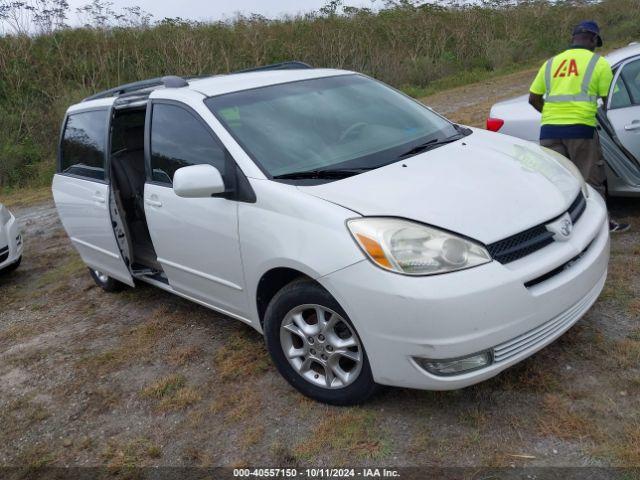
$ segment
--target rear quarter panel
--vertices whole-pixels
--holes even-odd
[[[528,95],[524,95],[513,99],[497,103],[491,108],[490,117],[504,120],[505,123],[498,133],[514,136],[528,141],[538,142],[539,138],[541,114],[534,109],[528,102]]]

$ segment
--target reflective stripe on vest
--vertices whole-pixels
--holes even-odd
[[[548,60],[546,64],[545,73],[545,83],[546,89],[545,102],[553,103],[566,102],[589,102],[593,103],[597,102],[597,96],[589,95],[589,88],[597,62],[600,58],[600,55],[594,54],[588,63],[582,83],[581,88],[581,93],[577,95],[549,95],[551,88],[551,84],[552,64],[555,57]]]

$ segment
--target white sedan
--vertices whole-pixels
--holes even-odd
[[[13,215],[4,205],[0,203],[0,272],[5,273],[16,269],[19,265],[21,261],[23,250],[23,241],[16,218]]]
[[[536,352],[568,330],[594,304],[606,280],[609,251],[607,216],[603,199],[585,184],[577,169],[566,159],[527,141],[453,124],[416,101],[369,77],[349,71],[306,68],[288,63],[255,71],[188,80],[173,76],[117,87],[70,107],[64,121],[53,193],[62,223],[98,285],[110,292],[142,281],[241,320],[265,335],[267,347],[278,370],[295,389],[319,401],[344,405],[365,401],[381,385],[439,390],[461,388],[487,379]]]

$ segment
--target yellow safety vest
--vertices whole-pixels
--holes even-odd
[[[598,95],[590,95],[589,89],[597,63],[601,57],[597,54],[593,53],[584,69],[584,61],[578,70],[578,60],[575,58],[570,58],[564,53],[547,61],[545,67],[545,84],[546,88],[545,103],[574,102],[589,102],[596,103]],[[580,92],[572,94],[566,92],[574,90],[574,82],[569,81],[572,75],[582,79],[580,85]],[[554,61],[557,57],[558,60],[554,69]]]
[[[565,125],[580,124],[592,126],[596,126],[597,101],[598,97],[606,96],[612,77],[611,69],[607,61],[598,54],[583,48],[571,48],[550,59],[542,65],[530,89],[532,93],[543,95],[545,102],[542,114],[542,125]]]

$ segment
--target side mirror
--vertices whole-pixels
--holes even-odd
[[[180,168],[175,171],[173,181],[173,189],[176,195],[185,198],[203,198],[226,192],[223,179],[218,169],[209,164],[202,164],[200,165],[194,165]]]

